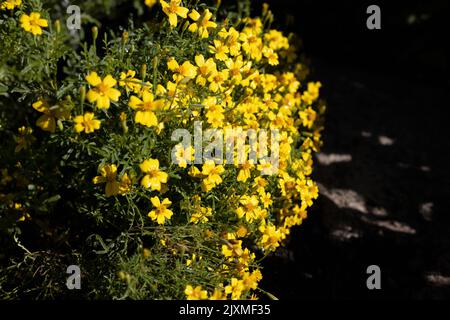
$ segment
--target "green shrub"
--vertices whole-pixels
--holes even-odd
[[[250,2],[229,6],[159,1],[92,1],[80,2],[84,30],[67,31],[65,9],[55,1],[25,0],[0,0],[0,140],[0,297],[41,299],[58,298],[205,299],[255,299],[263,290],[258,288],[262,258],[282,244],[292,227],[301,223],[317,194],[317,187],[311,179],[312,155],[320,145],[321,115],[325,107],[318,100],[320,83],[306,82],[307,67],[299,61],[294,47],[282,33],[272,28],[273,14],[264,4],[261,17],[249,18]],[[271,144],[268,152],[280,154],[277,166],[265,160],[237,162],[238,153],[234,150],[232,162],[221,163],[197,157],[203,163],[191,164],[193,149],[172,140],[172,133],[184,128],[194,136],[194,124],[200,122],[204,130],[213,128],[222,133],[231,128],[243,131],[253,128],[260,138],[267,130],[278,131],[278,144]],[[67,290],[65,283],[69,264],[81,267],[82,290]],[[245,149],[262,151],[262,141]],[[122,21],[125,11],[130,14],[128,21]],[[206,150],[210,141],[199,142]],[[124,27],[111,23],[120,20]]]

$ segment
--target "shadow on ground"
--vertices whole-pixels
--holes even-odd
[[[447,125],[444,99],[445,89],[393,76],[367,74],[347,66],[335,67],[322,61],[315,61],[316,75],[324,84],[324,95],[329,106],[324,137],[324,146],[317,158],[314,176],[320,187],[320,196],[303,225],[293,231],[287,248],[265,261],[266,278],[260,286],[281,299],[352,298],[372,299],[413,298],[450,298],[450,214],[448,210],[450,191],[449,154],[448,143],[442,131]],[[368,290],[366,286],[366,268],[374,263],[382,269],[382,290]]]

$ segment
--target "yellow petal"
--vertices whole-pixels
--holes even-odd
[[[90,85],[95,86],[99,85],[102,82],[100,77],[98,76],[96,72],[92,72],[87,76],[85,78],[88,82]]]

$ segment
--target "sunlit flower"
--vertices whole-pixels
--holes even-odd
[[[166,220],[170,220],[173,214],[173,212],[167,208],[173,203],[167,198],[163,199],[162,203],[158,197],[151,197],[151,202],[155,208],[155,209],[149,212],[148,215],[152,220],[157,222],[159,224],[164,224]]]
[[[208,10],[210,9],[205,9],[203,13],[201,14],[197,11],[194,8],[191,13],[189,15],[190,18],[195,21],[195,22],[190,25],[188,29],[189,31],[194,32],[198,32],[199,36],[203,38],[208,38],[209,36],[208,29],[212,29],[216,28],[217,24],[214,22],[210,21],[212,17],[212,13]]]
[[[140,169],[145,175],[141,181],[141,185],[146,188],[159,191],[161,190],[161,183],[167,183],[168,178],[168,174],[164,172],[159,169],[159,159],[147,159],[140,164]]]
[[[107,197],[113,196],[118,194],[119,192],[119,184],[116,179],[117,177],[117,166],[113,164],[106,164],[100,168],[100,176],[97,176],[93,178],[93,183],[96,184],[102,183],[106,183],[105,189],[105,193]]]
[[[201,286],[196,286],[194,289],[191,285],[187,285],[185,289],[185,292],[187,300],[204,300],[208,298],[208,294],[206,290],[203,290]]]
[[[96,72],[92,72],[85,78],[88,82],[93,88],[89,90],[87,94],[87,98],[90,103],[96,102],[98,108],[108,109],[110,106],[110,101],[117,102],[121,94],[120,91],[114,88],[116,86],[117,82],[111,75],[107,75],[103,80],[98,76]]]
[[[148,127],[158,126],[158,119],[153,111],[161,109],[164,105],[164,100],[154,100],[153,94],[147,91],[143,91],[142,100],[135,96],[130,96],[129,106],[136,110],[135,118],[135,122],[142,124]]]
[[[87,133],[91,133],[100,128],[101,121],[94,118],[94,113],[88,112],[83,115],[80,115],[74,118],[75,126],[75,131],[78,133],[83,132]]]
[[[21,26],[24,30],[33,34],[34,35],[40,35],[43,33],[42,28],[47,27],[48,27],[48,21],[45,19],[41,18],[41,14],[36,12],[32,12],[30,15],[24,14],[20,17]]]
[[[182,18],[186,18],[189,11],[187,8],[180,6],[181,2],[181,0],[170,0],[168,4],[165,0],[160,0],[163,12],[168,16],[169,20],[169,24],[174,27],[178,26],[177,25],[177,16],[179,16]]]
[[[5,10],[12,10],[16,7],[18,7],[21,5],[22,1],[23,0],[5,0],[1,2],[0,3],[0,9]]]

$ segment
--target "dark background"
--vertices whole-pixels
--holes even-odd
[[[323,82],[322,97],[328,102],[323,147],[316,160],[314,178],[319,183],[320,195],[304,223],[293,231],[287,247],[267,260],[261,287],[282,299],[450,299],[450,221],[449,202],[450,188],[448,128],[448,54],[447,50],[449,6],[447,1],[292,1],[268,1],[276,17],[275,26],[299,34],[303,41],[303,50],[311,60],[313,79]],[[374,3],[381,8],[381,30],[367,30],[366,25],[366,8]],[[366,286],[366,268],[373,263],[381,268],[381,290],[368,290]]]

